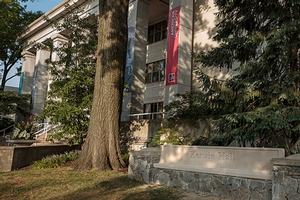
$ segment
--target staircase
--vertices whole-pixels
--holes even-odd
[[[50,141],[47,141],[48,137],[49,136],[54,133],[55,128],[59,125],[54,125],[47,123],[40,123],[38,124],[34,124],[35,127],[37,127],[37,131],[35,133],[36,137],[36,141],[37,140],[41,141],[39,143],[35,143],[36,146],[45,145],[62,144],[66,144],[69,142],[66,140],[54,141],[54,143]]]
[[[37,131],[35,133],[35,139],[40,141],[41,142],[37,143],[32,144],[36,146],[45,145],[62,144],[66,144],[69,142],[66,140],[55,141],[54,143],[50,141],[47,141],[48,136],[49,136],[54,133],[54,129],[58,126],[56,125],[52,125],[48,123],[37,123],[33,125],[37,128]],[[14,125],[12,125],[2,130],[0,130],[0,146],[6,146],[8,145],[6,141],[8,138],[9,140],[12,133],[11,133],[14,127]]]
[[[14,124],[10,126],[9,126],[4,129],[0,130],[0,146],[7,146],[6,140],[9,139],[10,139],[10,134],[12,131],[15,125]]]
[[[14,124],[12,125],[7,127],[1,130],[0,131],[0,137],[2,134],[2,137],[4,137],[10,133],[11,131],[12,133],[12,129],[13,130],[15,125]]]

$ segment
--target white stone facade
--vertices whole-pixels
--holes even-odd
[[[128,23],[130,42],[133,45],[128,47],[126,71],[127,77],[130,81],[130,86],[128,95],[124,97],[123,106],[122,121],[127,121],[131,119],[135,119],[144,113],[162,112],[161,106],[164,106],[175,100],[175,94],[181,93],[181,94],[196,88],[196,80],[193,74],[193,64],[191,56],[191,51],[198,51],[207,47],[216,45],[211,40],[211,34],[213,33],[215,22],[214,13],[216,10],[213,4],[213,0],[134,0],[130,0],[129,4]],[[46,58],[57,59],[53,53],[33,48],[33,44],[52,41],[55,46],[67,41],[67,34],[54,30],[50,24],[41,17],[28,26],[26,31],[19,38],[20,41],[26,41],[27,45],[23,52],[24,59],[22,69],[24,73],[22,93],[32,94],[32,104],[31,113],[35,115],[41,114],[49,85],[49,75],[45,61]],[[175,51],[178,56],[176,76],[176,84],[166,85],[167,74],[164,70],[159,72],[160,81],[147,82],[146,76],[152,76],[153,81],[158,75],[155,71],[150,72],[146,70],[147,64],[154,63],[164,60],[165,66],[165,70],[168,66],[167,59],[168,54],[167,50],[170,43],[169,39],[165,35],[163,28],[164,21],[169,21],[169,14],[172,10],[180,8],[178,26],[178,47]],[[85,12],[81,15],[98,14],[98,0],[65,0],[45,14],[49,19],[60,19],[64,15],[65,5],[84,7]],[[209,71],[206,73],[218,73],[222,76],[228,76],[222,73]],[[150,39],[149,35],[152,34],[150,28],[154,30],[153,34]],[[154,37],[156,38],[154,42],[148,41]],[[159,28],[157,24],[163,24]]]

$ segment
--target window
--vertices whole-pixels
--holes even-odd
[[[165,60],[161,60],[159,61],[147,64],[146,69],[146,78],[145,82],[148,83],[158,82],[166,80],[165,79]]]
[[[166,38],[167,38],[167,20],[160,22],[156,24],[152,25],[148,27],[148,44],[154,43],[162,40]]]
[[[158,102],[154,103],[144,104],[144,113],[149,113],[144,115],[144,119],[162,119],[163,117],[163,113],[162,115],[163,109],[163,102]]]

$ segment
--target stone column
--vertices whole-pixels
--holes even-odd
[[[35,53],[33,53],[31,52],[26,50],[22,52],[23,59],[22,68],[22,72],[24,72],[22,88],[21,93],[24,94],[30,94],[32,89],[33,78],[33,74],[34,70],[36,57]]]
[[[295,154],[284,158],[272,158],[271,162],[273,166],[272,190],[272,200],[285,200],[283,199],[298,200],[300,197],[300,154]]]
[[[53,47],[56,48],[62,47],[63,45],[68,43],[69,42],[68,38],[67,38],[64,36],[60,34],[57,34],[51,37],[53,43]],[[51,60],[54,61],[58,61],[59,59],[59,55],[58,57],[57,52],[52,52],[51,56]]]
[[[122,115],[121,120],[126,121],[130,120],[130,114],[135,114],[143,112],[144,97],[145,85],[145,68],[146,64],[147,42],[149,10],[149,0],[131,0],[129,3],[128,30],[128,37],[127,54],[125,76],[125,81],[128,85],[127,94],[123,97]]]
[[[130,151],[129,154],[130,155],[129,159],[128,174],[128,178],[147,183],[149,183],[153,184],[154,182],[154,176],[158,174],[159,169],[155,169],[152,164],[159,163],[161,155],[161,150],[160,148],[152,147],[148,147],[150,148],[146,148],[139,151]]]
[[[179,17],[180,22],[179,27],[177,34],[178,40],[178,47],[177,51],[173,51],[178,54],[177,80],[177,83],[166,86],[165,93],[165,100],[164,105],[168,105],[171,102],[175,100],[175,94],[182,94],[186,92],[191,90],[192,66],[192,61],[191,54],[193,43],[193,1],[179,0],[170,0],[170,13],[173,9],[180,8]],[[166,79],[170,78],[168,74],[166,74]],[[169,25],[168,31],[172,31]],[[168,38],[168,46],[170,41],[170,38]],[[165,66],[168,67],[168,61]]]
[[[57,34],[51,37],[53,43],[53,47],[56,48],[62,47],[63,45],[68,43],[69,42],[68,38],[67,38],[60,34]],[[56,53],[55,51],[51,53],[51,60],[54,61],[59,61],[59,56],[57,55],[57,51]],[[49,71],[48,89],[49,92],[50,88],[51,90],[50,85],[52,82],[52,77]]]
[[[46,50],[40,49],[38,49],[36,55],[36,60],[33,78],[33,82],[32,93],[31,92],[32,98],[32,108],[31,113],[34,115],[39,115],[41,112],[44,106],[44,104],[46,97],[48,82],[48,71],[47,66],[45,62],[45,60],[50,58],[50,52]]]

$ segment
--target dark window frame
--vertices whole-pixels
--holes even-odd
[[[143,112],[146,113],[155,113],[153,114],[148,114],[144,115],[143,119],[162,119],[163,117],[163,102],[152,102],[154,103],[150,103],[144,104]]]
[[[168,25],[167,20],[165,20],[158,23],[152,25],[148,27],[148,44],[152,44],[153,43],[158,42],[167,38],[167,29]]]
[[[165,74],[166,64],[165,59],[157,61],[150,63],[149,62],[146,66],[146,72],[145,83],[152,83],[165,81]]]

